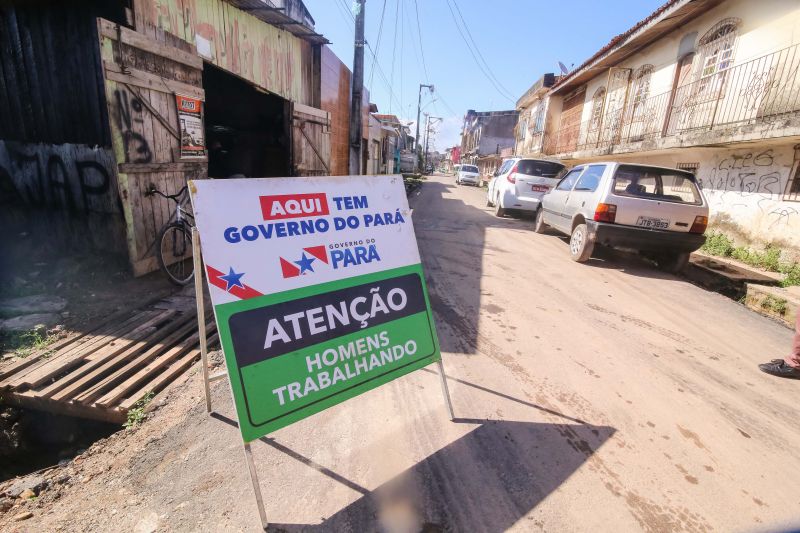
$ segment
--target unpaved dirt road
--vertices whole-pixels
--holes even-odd
[[[665,274],[634,258],[608,253],[583,265],[570,262],[565,241],[554,235],[534,235],[531,220],[496,219],[485,206],[483,190],[455,186],[451,177],[432,177],[412,199],[413,216],[427,273],[457,419],[448,422],[437,376],[432,370],[418,372],[282,430],[253,446],[270,520],[275,531],[376,531],[383,525],[409,531],[774,531],[800,527],[800,383],[761,375],[755,364],[786,353],[791,332],[730,300]],[[219,416],[207,417],[201,398],[198,372],[138,429],[117,435],[66,469],[73,479],[53,498],[46,491],[28,521],[1,525],[11,530],[164,531],[257,531],[258,522],[226,383],[217,381],[213,391]]]

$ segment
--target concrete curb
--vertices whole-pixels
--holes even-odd
[[[767,286],[751,283],[747,283],[744,304],[750,309],[761,314],[778,320],[784,323],[787,327],[794,328],[800,302],[800,294],[792,290],[784,288]]]

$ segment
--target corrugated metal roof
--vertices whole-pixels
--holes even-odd
[[[295,20],[284,13],[282,8],[275,7],[273,3],[268,0],[228,0],[230,4],[243,11],[261,20],[274,26],[282,28],[300,38],[315,44],[329,44],[330,42],[322,35],[309,28],[301,22]]]

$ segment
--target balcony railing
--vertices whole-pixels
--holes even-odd
[[[638,102],[630,102],[616,109],[607,109],[599,119],[568,125],[546,136],[543,151],[548,154],[564,154],[581,150],[604,149],[645,140],[679,135],[695,131],[708,131],[760,123],[769,123],[800,114],[800,44],[718,72],[672,90]]]

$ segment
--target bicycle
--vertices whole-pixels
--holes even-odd
[[[157,246],[156,255],[160,268],[172,283],[180,286],[184,286],[191,282],[194,276],[194,268],[192,258],[192,241],[193,215],[185,210],[181,204],[181,198],[187,190],[187,185],[175,194],[171,195],[164,194],[151,184],[145,192],[145,196],[158,195],[176,203],[176,209],[174,215],[175,220],[164,225],[160,231],[156,241]]]

